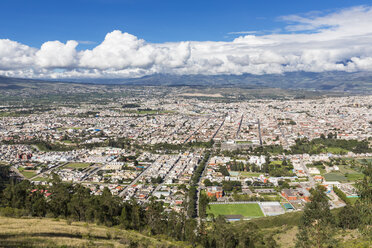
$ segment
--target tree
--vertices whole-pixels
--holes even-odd
[[[206,194],[205,193],[201,193],[200,195],[199,202],[199,217],[203,219],[206,218],[207,214],[207,211],[209,200]]]
[[[69,216],[68,215],[68,204],[70,201],[72,195],[69,193],[73,192],[73,188],[72,184],[62,183],[61,180],[58,175],[54,174],[52,176],[52,185],[50,189],[51,194],[49,204],[51,208],[51,210],[55,217],[57,217],[61,215],[65,217]]]
[[[196,242],[196,235],[195,231],[197,228],[197,223],[196,219],[190,218],[185,220],[185,239],[189,241],[190,243],[195,244]]]
[[[325,247],[337,247],[337,243],[333,236],[335,231],[334,224],[334,218],[330,211],[328,199],[325,193],[325,188],[322,186],[318,186],[317,188],[312,190],[310,200],[311,202],[307,203],[304,209],[304,212],[301,218],[301,223],[299,227],[299,232],[297,235],[297,240],[296,247],[301,247],[305,248],[312,247],[316,247],[320,248]]]
[[[213,184],[209,179],[205,179],[203,182],[206,187],[211,186],[213,186]]]
[[[48,208],[47,203],[45,198],[43,189],[38,189],[30,194],[28,198],[27,196],[26,208],[31,216],[35,216],[44,217],[46,214]]]
[[[223,216],[219,215],[216,219],[214,225],[214,237],[216,241],[217,247],[236,247],[238,244],[238,237],[235,237],[234,233],[230,230],[228,224]]]
[[[160,234],[164,231],[162,230],[165,229],[166,225],[164,222],[162,217],[163,213],[163,202],[158,202],[157,200],[156,202],[154,198],[151,198],[150,201],[147,206],[146,216],[147,224],[150,230],[153,235]]]
[[[77,219],[78,221],[85,220],[86,218],[86,210],[89,206],[89,202],[88,202],[90,195],[90,190],[79,184],[75,186],[75,192],[70,201],[68,204],[68,208],[73,218]]]
[[[131,222],[131,228],[135,230],[140,230],[140,229],[142,226],[141,216],[142,216],[141,210],[142,210],[139,204],[133,199],[131,202],[131,214],[130,218]]]
[[[188,193],[188,197],[187,216],[190,217],[195,217],[197,214],[196,209],[196,205],[197,191],[195,186],[191,186]]]
[[[4,190],[2,200],[4,205],[10,207],[14,208],[18,208],[20,209],[25,207],[27,199],[27,197],[30,193],[31,189],[31,185],[29,181],[25,180],[20,183],[16,184],[15,184],[13,180]]]
[[[119,220],[121,228],[122,226],[125,229],[129,229],[131,226],[131,222],[130,209],[131,205],[129,204],[124,204],[123,208],[122,209],[121,214]]]
[[[111,192],[110,191],[107,187],[105,187],[102,193],[102,195],[98,196],[98,205],[96,209],[96,214],[95,216],[98,222],[110,226],[118,224],[120,215],[122,210],[121,201],[121,199],[116,196],[112,196]]]
[[[0,164],[0,193],[1,195],[2,191],[5,187],[8,182],[9,184],[10,176],[10,167],[8,166],[4,166]],[[1,200],[0,203],[1,205]]]
[[[358,193],[360,197],[356,203],[355,208],[359,210],[360,222],[359,229],[365,236],[370,237],[372,236],[372,187],[370,186],[372,183],[372,165],[368,164],[366,168],[363,170],[364,176],[363,180],[357,183],[356,185],[358,189]]]
[[[219,172],[221,172],[223,176],[230,176],[230,175],[226,167],[227,166],[219,166]]]
[[[349,204],[348,204],[343,208],[341,209],[337,216],[338,216],[338,224],[341,228],[348,229],[357,229],[360,224],[360,218],[358,209],[354,207]]]

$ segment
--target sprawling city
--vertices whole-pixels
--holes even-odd
[[[19,180],[29,180],[34,189],[45,188],[43,194],[47,200],[53,194],[48,190],[56,174],[62,182],[81,185],[89,189],[90,194],[100,196],[106,188],[124,202],[134,201],[143,206],[152,201],[161,202],[164,210],[182,213],[199,221],[207,221],[220,215],[228,221],[248,220],[268,216],[276,216],[292,212],[302,211],[311,198],[310,191],[319,185],[325,187],[331,209],[342,208],[349,202],[355,202],[359,196],[355,183],[364,177],[363,168],[372,164],[372,128],[372,96],[325,97],[314,99],[287,99],[273,100],[269,99],[228,101],[222,94],[186,93],[172,90],[164,97],[160,97],[164,90],[151,87],[130,88],[134,96],[123,97],[101,103],[97,100],[72,104],[58,103],[48,107],[28,105],[1,105],[1,163],[10,165],[11,174]]]
[[[262,247],[329,248],[372,247],[372,54],[371,43],[372,7],[360,0],[355,3],[314,1],[313,5],[271,2],[273,13],[259,3],[236,2],[235,6],[217,1],[207,6],[193,1],[189,3],[166,1],[155,4],[150,1],[71,1],[55,4],[42,0],[32,4],[24,0],[6,1],[4,14],[0,18],[0,51],[0,247],[205,247],[209,248]],[[23,28],[30,7],[40,19],[32,20]],[[115,27],[118,23],[127,25],[128,33]],[[195,26],[199,26],[203,33],[195,32]]]
[[[310,100],[256,100],[228,103],[220,103],[217,96],[215,101],[202,100],[190,98],[190,94],[159,99],[144,95],[142,100],[135,98],[124,98],[112,103],[100,104],[82,103],[79,107],[57,106],[51,110],[46,110],[41,113],[22,114],[27,108],[11,106],[1,106],[2,114],[0,136],[1,161],[12,164],[12,170],[20,178],[29,180],[36,185],[46,185],[53,174],[59,175],[62,181],[82,184],[91,190],[92,194],[101,194],[104,187],[125,200],[135,199],[143,203],[154,197],[163,201],[170,210],[180,211],[184,207],[185,193],[194,180],[198,198],[202,193],[208,196],[211,204],[228,204],[237,201],[254,201],[261,207],[257,215],[274,215],[302,209],[309,197],[309,189],[317,184],[326,186],[334,208],[344,206],[343,202],[332,190],[334,185],[351,198],[357,196],[353,182],[363,177],[361,166],[369,162],[372,156],[371,144],[372,96],[329,98]],[[199,178],[193,179],[199,166],[201,173]],[[272,204],[272,210],[267,210],[264,206]],[[233,216],[232,218],[243,218],[256,216]],[[205,159],[205,165],[200,163]]]

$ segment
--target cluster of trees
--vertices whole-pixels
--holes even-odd
[[[141,106],[139,104],[131,103],[126,103],[128,104],[124,104],[123,103],[122,108],[138,108]]]
[[[191,179],[191,186],[189,189],[187,199],[187,216],[193,218],[197,216],[197,211],[196,207],[198,198],[197,195],[198,192],[196,187],[204,170],[206,166],[206,164],[210,156],[210,152],[206,151],[196,170],[195,170],[193,175]],[[207,205],[203,205],[202,207],[202,211],[204,211],[205,210],[202,214],[204,217],[206,214],[206,209]],[[207,204],[207,202],[203,200],[202,203],[203,204]]]
[[[107,142],[103,142],[84,144],[76,144],[76,146],[71,146],[65,145],[61,143],[53,143],[49,141],[36,138],[31,140],[17,140],[17,137],[15,137],[14,140],[6,141],[1,141],[1,143],[10,145],[17,144],[33,145],[37,146],[39,150],[44,151],[71,151],[77,149],[90,149],[96,147],[98,147],[107,146]],[[78,140],[73,140],[73,142],[78,142]]]
[[[234,189],[238,191],[241,191],[241,188],[242,186],[240,181],[222,181],[222,186],[224,191],[227,192],[233,191]]]
[[[284,149],[281,145],[267,145],[263,146],[260,146],[255,148],[252,152],[256,155],[266,155],[270,153],[271,154],[281,154],[285,153],[288,154],[288,151]]]
[[[333,189],[334,193],[343,201],[347,204],[350,204],[350,200],[347,197],[345,193],[340,190],[337,186],[334,186]]]
[[[57,143],[53,143],[47,140],[43,140],[38,138],[35,138],[31,140],[17,140],[17,136],[15,139],[7,141],[1,141],[1,143],[10,145],[15,144],[20,144],[33,145],[37,146],[40,150],[45,151],[71,151],[77,149],[91,149],[97,147],[101,147],[106,146],[119,148],[126,149],[132,149],[133,147],[138,148],[142,148],[135,144],[132,144],[130,139],[126,138],[110,139],[104,142],[82,144],[78,142],[82,141],[77,138],[72,139],[66,135],[63,138],[63,140],[69,140],[76,144],[75,146],[71,146],[56,142]],[[99,132],[95,137],[103,137],[103,132]],[[91,136],[89,137],[93,137],[95,136]],[[81,134],[84,135],[86,134]]]
[[[192,148],[212,148],[215,141],[211,140],[207,142],[196,141],[190,142],[188,142],[184,144],[180,144],[162,143],[158,143],[151,146],[149,146],[145,149],[155,152],[159,150],[166,151],[181,151],[186,150]]]
[[[197,215],[197,209],[196,211],[197,203],[197,190],[196,186],[191,186],[188,191],[187,200],[187,216],[193,218],[195,218]]]
[[[317,154],[321,153],[326,152],[326,148],[341,148],[344,150],[351,151],[355,153],[368,153],[372,152],[372,148],[370,148],[368,144],[368,140],[359,141],[357,140],[353,140],[337,139],[337,133],[329,133],[326,138],[324,134],[319,138],[314,139],[310,141],[307,138],[297,139],[295,145],[291,146],[289,150],[284,149],[281,145],[270,145],[260,146],[253,149],[251,148],[246,151],[252,153],[255,155],[282,154],[301,154],[305,153],[312,154]],[[239,150],[228,152],[225,151],[223,152],[225,156],[233,157],[245,153]],[[342,149],[340,152],[343,153]]]
[[[98,111],[88,111],[86,112],[77,114],[76,116],[80,118],[83,118],[94,117],[98,115],[99,115],[100,112]]]
[[[2,192],[2,191],[6,186],[10,179],[10,171],[9,166],[3,165],[0,164],[0,192]]]
[[[152,177],[151,179],[151,183],[155,184],[159,184],[163,182],[163,178],[160,176],[156,176],[158,177]]]
[[[195,170],[191,179],[191,183],[194,185],[196,185],[199,181],[202,174],[206,166],[206,164],[210,156],[210,152],[208,151],[206,151],[203,157],[202,161],[200,161],[200,162],[196,170]]]
[[[363,180],[357,183],[360,198],[357,201],[354,205],[351,205],[350,201],[344,201],[348,204],[335,215],[330,212],[329,200],[325,192],[325,187],[319,186],[311,192],[310,202],[306,204],[297,236],[297,240],[296,247],[338,247],[338,241],[335,237],[336,232],[341,228],[344,229],[358,229],[366,238],[370,240],[372,236],[372,190],[370,186],[372,183],[372,166],[367,166],[364,171],[365,176]],[[342,198],[347,198],[339,189],[335,188],[335,192]]]
[[[277,121],[278,119],[278,125],[296,125],[297,123],[291,119],[289,118],[284,118],[286,119],[282,118],[278,118]],[[286,121],[288,122],[285,122]]]
[[[251,164],[249,163],[245,164],[242,162],[237,162],[234,160],[227,165],[230,166],[230,170],[235,171],[246,171],[257,172],[261,169],[255,164]]]
[[[203,219],[205,219],[207,216],[207,209],[209,206],[210,199],[209,198],[205,193],[201,193],[199,199],[199,217]]]
[[[294,176],[293,169],[294,168],[291,162],[286,160],[283,160],[281,164],[278,164],[270,163],[269,159],[266,159],[266,163],[262,165],[261,172],[269,174],[271,176],[277,177],[284,176]]]
[[[337,139],[333,134],[329,134],[327,139],[324,135],[320,138],[317,138],[310,141],[306,138],[300,139],[296,139],[296,144],[291,147],[291,154],[301,154],[305,153],[314,154],[318,154],[324,152],[324,149],[329,147],[336,148],[341,148],[345,150],[354,152],[355,153],[367,153],[372,152],[372,148],[370,148],[367,140],[360,141],[356,140],[351,140]]]
[[[261,172],[275,177],[286,176],[292,176],[295,174],[292,172],[293,166],[290,161],[284,160],[283,160],[281,164],[274,163],[270,163],[269,158],[267,155],[266,159],[266,163],[264,163],[261,167],[261,168],[255,164],[244,164],[241,162],[238,163],[235,161],[230,162],[229,167],[230,165],[230,170],[235,171],[242,171]],[[224,176],[229,176],[229,173],[226,167],[227,166],[221,166],[220,165],[219,170]]]
[[[220,173],[224,176],[230,176],[230,175],[229,171],[228,171],[226,166],[222,166],[220,165],[218,170],[219,170]]]
[[[117,139],[109,139],[107,146],[112,147],[120,148],[123,149],[131,149],[131,140],[127,138],[119,138]]]
[[[222,216],[212,220],[208,225],[203,220],[198,227],[196,219],[188,217],[186,213],[182,212],[178,213],[173,211],[169,212],[164,210],[163,202],[152,199],[144,205],[141,205],[134,200],[127,202],[123,202],[118,196],[113,196],[107,188],[104,189],[101,195],[92,195],[88,189],[78,184],[75,185],[68,183],[61,182],[58,176],[54,176],[50,187],[46,188],[32,185],[29,181],[23,181],[20,183],[10,183],[1,193],[0,213],[7,216],[10,216],[15,214],[42,217],[56,217],[79,221],[94,222],[110,226],[115,226],[126,229],[135,230],[147,235],[164,235],[175,240],[184,241],[188,242],[194,245],[200,244],[204,247],[235,247],[238,245],[241,247],[254,247],[259,244],[262,247],[275,247],[275,241],[272,239],[263,240],[255,228],[242,234],[241,230],[232,228],[232,224],[226,222]],[[52,195],[45,197],[46,191]],[[5,176],[4,172],[1,177]]]

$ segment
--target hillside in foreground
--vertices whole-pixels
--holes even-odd
[[[111,228],[83,222],[70,222],[62,219],[36,218],[16,218],[0,217],[0,247],[165,247],[187,247],[186,243],[178,242],[174,242],[158,238],[149,237],[134,231],[129,231],[113,227]]]
[[[171,241],[158,237],[152,237],[146,236],[138,232],[125,230],[114,227],[109,227],[83,222],[71,222],[64,219],[38,218],[18,218],[0,217],[0,247],[165,247],[190,247],[188,243]],[[301,212],[294,212],[280,216],[261,218],[245,222],[244,221],[233,224],[232,228],[237,228],[244,232],[253,224],[260,228],[259,232],[264,233],[263,237],[271,236],[275,239],[277,247],[295,247],[296,239]],[[362,236],[357,230],[339,230],[336,235],[339,241],[339,247],[371,247],[371,241]]]

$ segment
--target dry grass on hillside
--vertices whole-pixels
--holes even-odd
[[[185,247],[185,244],[172,242],[160,239],[145,236],[137,232],[123,230],[116,228],[112,228],[79,222],[74,222],[70,223],[66,220],[46,219],[47,218],[39,219],[35,218],[29,219],[21,219],[0,217],[0,247]]]

